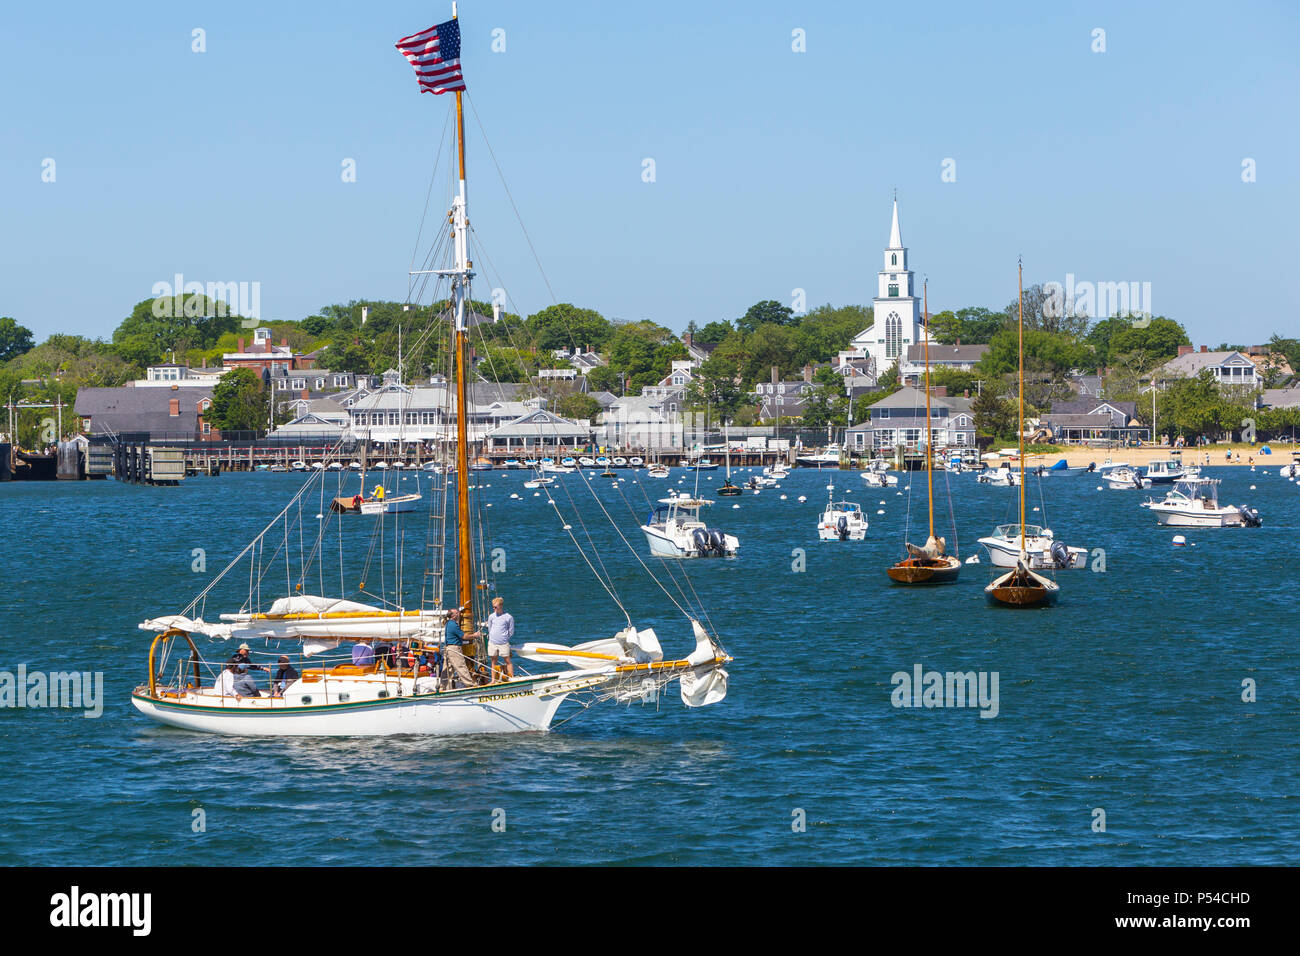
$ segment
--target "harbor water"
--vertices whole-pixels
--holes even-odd
[[[898,489],[867,489],[856,471],[797,470],[777,488],[716,500],[706,518],[741,541],[739,557],[664,565],[648,556],[640,524],[652,498],[695,487],[695,474],[674,467],[669,481],[622,469],[621,480],[559,476],[554,505],[524,488],[525,472],[474,473],[497,562],[493,585],[517,620],[517,639],[576,643],[610,635],[626,623],[560,526],[590,542],[637,626],[654,626],[669,657],[694,648],[690,625],[639,562],[643,559],[671,591],[684,574],[734,661],[725,702],[688,710],[672,690],[656,702],[563,707],[551,732],[488,737],[293,739],[215,737],[157,725],[135,711],[129,693],[148,673],[145,618],[178,611],[265,526],[306,476],[264,473],[189,479],[170,489],[84,481],[0,485],[0,527],[5,527],[0,672],[103,672],[102,715],[66,708],[0,707],[0,864],[123,865],[683,864],[1142,865],[1292,864],[1300,835],[1295,543],[1300,535],[1300,488],[1269,466],[1206,469],[1222,480],[1221,501],[1257,507],[1263,528],[1164,529],[1138,504],[1153,492],[1101,490],[1096,475],[1028,479],[1029,520],[1090,551],[1089,569],[1058,573],[1062,597],[1053,609],[1015,610],[988,605],[982,592],[993,572],[976,538],[1015,518],[1016,489],[979,485],[972,475],[936,475],[937,532],[980,565],[964,565],[958,584],[931,589],[895,587],[883,569],[900,558],[910,512],[911,540],[925,541],[925,475],[902,475]],[[983,706],[905,706],[898,685],[919,670],[980,673],[997,696]],[[815,529],[831,483],[866,510],[871,525],[864,542],[819,542]],[[346,586],[355,589],[377,519],[341,517]],[[422,513],[404,517],[407,601],[417,602],[426,524]],[[393,585],[392,540],[372,556],[367,590]],[[206,616],[237,608],[249,589],[245,578],[223,582]],[[285,590],[284,569],[265,575],[262,592]],[[705,497],[724,479],[716,472],[698,477]],[[200,641],[215,658],[231,648]],[[337,591],[337,556],[325,563]]]

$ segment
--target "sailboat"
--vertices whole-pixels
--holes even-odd
[[[933,465],[934,454],[931,421],[931,393],[928,354],[929,329],[922,337],[924,345],[926,410],[924,430],[929,528],[928,538],[924,546],[919,547],[909,542],[903,542],[908,556],[886,569],[887,576],[896,583],[907,585],[953,583],[957,580],[961,566],[959,557],[946,554],[946,542],[944,538],[934,536]],[[928,316],[928,281],[923,286],[923,314]]]
[[[1020,547],[1016,566],[1011,570],[995,578],[984,590],[990,602],[1019,607],[1046,605],[1056,601],[1060,586],[1054,581],[1032,570],[1026,548],[1025,501],[1024,471],[1025,467],[1024,444],[1024,364],[1023,331],[1023,268],[1020,264],[1018,271],[1018,365],[1019,387],[1018,422],[1019,460],[1019,502],[1020,516],[1019,529]]]
[[[309,594],[303,588],[319,584],[323,592],[330,562],[322,560],[322,548],[333,539],[330,510],[313,519],[329,470],[320,470],[218,576],[179,613],[152,617],[138,626],[154,634],[149,650],[147,678],[132,691],[131,702],[142,714],[163,723],[197,731],[228,734],[324,736],[491,733],[547,730],[564,701],[657,700],[660,691],[676,680],[686,706],[713,704],[726,697],[728,656],[716,634],[703,626],[704,609],[688,598],[680,605],[694,639],[694,649],[684,658],[666,659],[654,629],[638,629],[625,610],[622,625],[574,646],[544,641],[525,642],[514,649],[520,659],[562,666],[561,670],[494,680],[478,660],[484,649],[470,638],[454,655],[444,640],[446,622],[457,619],[481,630],[491,588],[484,527],[471,501],[467,387],[470,359],[468,308],[474,271],[470,258],[459,27],[453,3],[452,20],[400,40],[396,46],[414,66],[423,91],[454,92],[459,176],[447,227],[430,257],[445,252],[452,259],[448,268],[413,270],[412,276],[435,276],[449,286],[447,360],[455,381],[454,451],[456,486],[452,493],[444,468],[428,498],[442,507],[431,511],[419,607],[408,607],[401,593],[401,534],[393,533],[397,583],[390,596],[358,583],[354,595]],[[253,640],[300,644],[302,659],[322,655],[320,664],[261,693],[242,682],[228,683],[225,672],[247,666],[221,652],[215,661],[222,675],[211,685],[212,662],[204,660],[194,636],[214,641]],[[208,600],[219,601],[218,584],[247,560],[249,593],[240,609],[205,621]],[[453,606],[444,605],[444,556],[450,540],[456,573]],[[339,525],[338,590],[344,591],[345,540]],[[375,537],[363,574],[370,578],[371,556],[383,553],[384,538]],[[622,611],[610,578],[597,575],[600,583]],[[299,542],[299,565],[295,576],[289,549]],[[388,521],[371,524],[372,535],[386,534]],[[598,629],[589,610],[578,626]],[[328,654],[344,645],[341,662],[333,663]],[[454,523],[449,521],[448,498],[454,499]],[[327,456],[339,455],[342,441]]]
[[[724,441],[726,457],[726,475],[724,484],[717,489],[716,493],[720,496],[738,496],[742,494],[742,488],[731,483],[730,460],[730,446],[728,429],[724,428]]]

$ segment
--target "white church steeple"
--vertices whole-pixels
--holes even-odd
[[[877,374],[882,374],[897,363],[900,357],[905,358],[908,346],[921,342],[925,331],[920,314],[920,302],[914,293],[914,273],[909,269],[908,251],[902,244],[897,201],[895,196],[888,245],[884,252],[883,268],[878,274],[878,292],[873,301],[874,323],[854,340],[853,346],[873,357]]]

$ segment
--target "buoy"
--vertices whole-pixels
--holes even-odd
[[[829,484],[826,486],[826,490],[831,491],[835,490],[834,489],[834,485],[833,484]]]
[[[806,502],[807,500],[806,496],[799,496],[798,501],[799,502]]]
[[[325,516],[321,513],[317,513],[315,517],[318,519],[321,519]]]
[[[562,526],[562,529],[567,531],[571,530],[572,526],[570,524],[566,524]]]
[[[733,509],[739,509],[741,505],[737,504],[733,504]]]
[[[540,492],[534,492],[534,497],[538,497],[540,496]]]
[[[1097,486],[1096,490],[1099,491],[1103,490],[1103,487],[1101,486]]]
[[[1039,512],[1040,508],[1037,506],[1036,505],[1033,509],[1034,512]]]
[[[1250,487],[1250,490],[1256,490],[1256,486],[1252,484]]]
[[[518,495],[514,493],[513,492],[510,496],[511,499],[518,499]]]
[[[783,494],[781,494],[779,500],[787,500],[787,495]]]
[[[885,513],[886,512],[882,509],[878,509],[877,514],[878,515],[884,515]]]
[[[492,503],[488,502],[490,503],[486,503],[486,507],[491,507],[492,505]]]
[[[878,503],[883,506],[887,503],[883,500],[882,500]]]
[[[1186,546],[1186,537],[1180,534],[1173,536],[1172,542],[1173,546],[1177,547]]]

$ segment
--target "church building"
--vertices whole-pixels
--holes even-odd
[[[906,357],[909,346],[922,342],[926,333],[922,315],[922,300],[915,295],[914,274],[909,268],[908,251],[902,244],[897,203],[895,198],[888,247],[884,250],[883,267],[878,274],[878,290],[873,302],[874,322],[855,337],[850,347],[870,358],[871,368],[876,376],[882,375]]]

